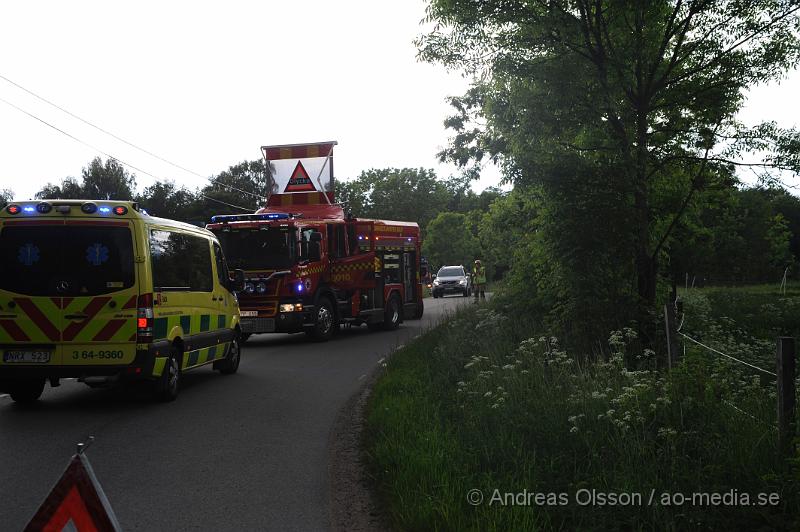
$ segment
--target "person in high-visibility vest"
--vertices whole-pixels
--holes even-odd
[[[479,295],[482,300],[486,299],[485,295],[486,275],[485,267],[481,263],[480,259],[476,259],[474,263],[473,272],[473,283],[474,297],[477,302]]]

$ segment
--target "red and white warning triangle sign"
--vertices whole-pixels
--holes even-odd
[[[317,191],[313,184],[301,161],[298,162],[283,192],[310,192]]]
[[[110,505],[84,454],[75,454],[67,468],[26,527],[24,532],[36,532],[43,531],[61,532],[65,531],[92,532],[119,531],[121,529]]]

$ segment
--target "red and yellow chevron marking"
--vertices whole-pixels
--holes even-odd
[[[4,319],[0,321],[0,325],[8,334],[12,340],[20,342],[31,341],[27,334],[20,328],[14,320]]]
[[[137,295],[122,295],[114,296],[101,296],[90,298],[57,297],[32,299],[24,297],[13,298],[19,310],[13,315],[4,315],[0,322],[0,332],[5,332],[12,341],[24,342],[28,341],[71,342],[127,342],[136,340],[136,314],[132,311],[136,308]],[[81,313],[87,315],[86,319],[78,321],[69,321],[59,330],[57,317],[70,313]],[[115,317],[104,318],[102,314],[103,308],[113,300],[115,304],[106,311]],[[120,311],[130,315],[119,316]]]
[[[323,192],[298,192],[296,193],[276,195],[279,200],[278,206],[308,205],[325,204],[328,203]]]
[[[111,299],[110,297],[94,297],[82,310],[81,308],[82,313],[87,315],[87,318],[77,322],[73,322],[66,326],[63,332],[63,341],[74,341],[78,335],[92,320],[97,314]]]
[[[64,314],[79,313],[86,314],[89,318],[76,322],[66,322],[63,334],[63,342],[131,342],[136,340],[136,315],[133,311],[137,304],[137,295],[123,295],[113,296],[98,296],[90,299],[84,298],[64,305]],[[109,305],[112,301],[116,304],[112,307]]]
[[[266,159],[270,160],[293,159],[297,159],[321,157],[327,157],[332,151],[333,143],[318,144],[297,146],[281,147],[270,147],[263,150],[265,154]]]
[[[55,342],[60,340],[61,335],[59,330],[41,309],[29,298],[13,298],[16,304],[28,317],[31,321],[50,341]],[[52,316],[52,309],[49,309]]]

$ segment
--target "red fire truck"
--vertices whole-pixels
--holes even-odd
[[[330,160],[333,143],[322,144],[262,147],[274,178],[281,173],[270,162],[289,160],[291,172],[285,186],[272,184],[283,192],[270,194],[266,206],[252,214],[215,216],[207,227],[218,236],[229,265],[245,271],[245,289],[239,295],[243,341],[251,334],[277,332],[291,333],[305,331],[313,340],[326,341],[338,330],[340,324],[367,325],[372,329],[395,330],[404,319],[420,319],[423,313],[423,293],[421,281],[420,233],[417,223],[356,218],[346,215],[341,205],[333,203],[332,178],[324,193],[316,189],[305,167],[322,152]]]

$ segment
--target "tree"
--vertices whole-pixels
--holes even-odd
[[[0,208],[4,207],[13,199],[14,195],[13,191],[10,189],[4,188],[6,189],[0,189]]]
[[[197,212],[197,216],[208,221],[213,214],[233,214],[252,213],[266,204],[267,180],[264,159],[249,161],[244,161],[231,167],[217,175],[210,178],[210,182],[198,192],[200,206]]]
[[[431,0],[427,18],[438,25],[433,32],[419,40],[421,58],[476,75],[472,88],[462,97],[451,100],[457,114],[445,123],[457,133],[443,156],[465,167],[487,157],[502,162],[511,181],[520,186],[540,185],[548,205],[594,207],[626,221],[614,230],[629,247],[617,246],[606,255],[621,252],[632,265],[638,317],[647,343],[654,341],[654,316],[660,259],[678,223],[698,191],[724,175],[744,150],[797,141],[795,134],[764,125],[750,130],[735,121],[746,87],[778,78],[798,62],[797,15],[800,6],[779,0],[752,0],[623,2],[578,0],[533,1],[521,0]],[[607,225],[572,224],[577,213],[587,214],[587,209],[558,208],[563,221],[549,226],[574,245],[592,241],[591,235]],[[577,197],[563,179],[571,179],[581,197]],[[595,187],[582,187],[579,180],[594,180]],[[791,164],[773,159],[758,164]],[[614,195],[624,208],[609,201]],[[569,235],[564,230],[590,232]],[[596,192],[606,197],[595,202]]]
[[[61,185],[56,185],[49,183],[43,187],[40,191],[36,193],[35,197],[41,199],[87,199],[81,186],[75,178],[69,177],[63,179]]]
[[[437,266],[462,264],[467,266],[472,263],[478,251],[478,244],[467,224],[467,219],[465,215],[460,213],[442,212],[435,217],[427,226],[427,236],[423,244],[423,251],[430,264]]]
[[[365,170],[353,181],[341,183],[337,188],[337,201],[346,201],[355,216],[374,218],[415,221],[424,229],[437,214],[446,210],[452,193],[443,182],[437,179],[433,170],[403,168],[405,169],[387,168]]]
[[[107,159],[105,163],[97,156],[82,171],[80,184],[75,178],[70,177],[64,178],[59,186],[49,183],[42,188],[35,196],[40,199],[84,199],[107,200],[133,200],[135,188],[135,175],[129,173],[119,162],[112,158]]]
[[[198,197],[190,191],[183,187],[177,188],[174,182],[162,182],[158,181],[145,189],[142,193],[136,195],[136,200],[150,215],[183,221],[203,220],[201,215],[198,220]]]
[[[96,157],[82,172],[82,187],[83,197],[91,199],[118,200],[133,200],[136,185],[135,176],[131,174],[115,159],[109,157],[104,164],[100,157]]]

